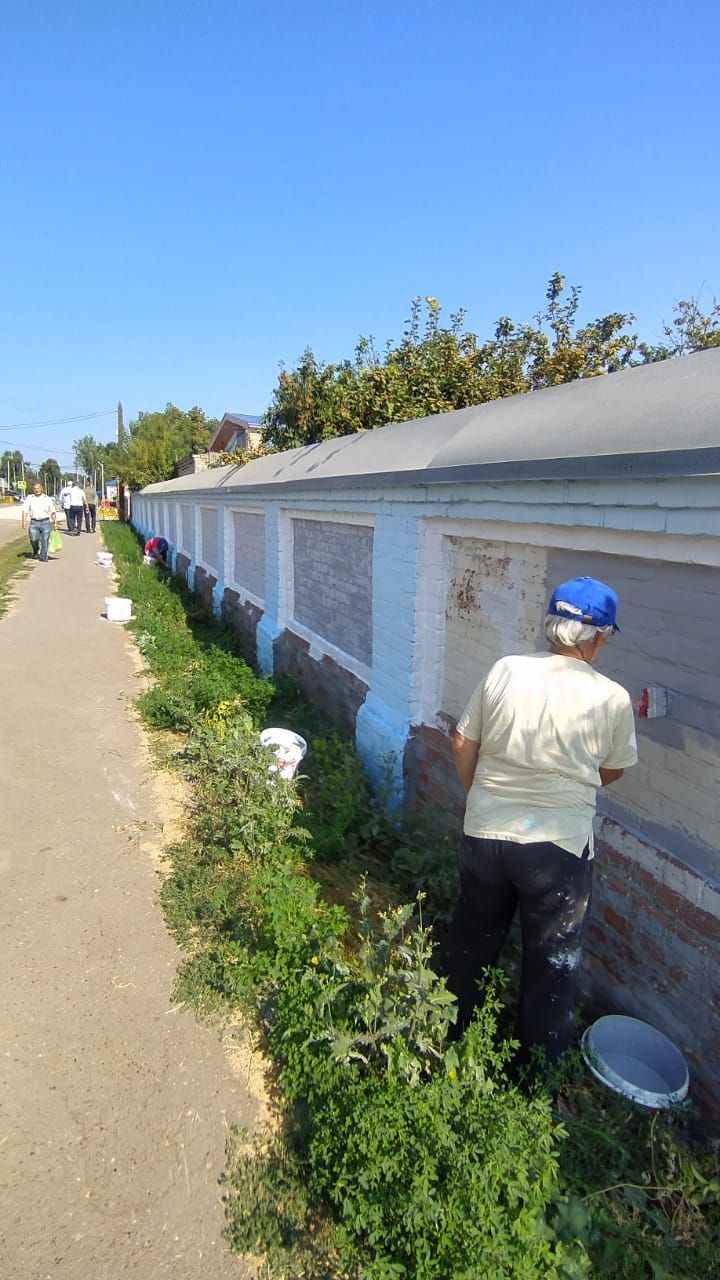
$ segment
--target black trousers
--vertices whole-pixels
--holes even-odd
[[[572,1030],[572,1014],[577,976],[583,953],[587,917],[591,899],[593,864],[586,852],[580,858],[552,843],[523,844],[464,836],[459,859],[460,891],[443,952],[449,987],[458,999],[458,1031],[463,1031],[483,997],[478,986],[484,968],[494,966],[519,905],[522,937],[522,967],[516,1038],[520,1041],[519,1064],[530,1060],[534,1045],[544,1052],[548,1064],[554,1063],[567,1048]]]

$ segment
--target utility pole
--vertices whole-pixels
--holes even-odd
[[[117,432],[118,454],[121,461],[125,443],[125,435],[122,403],[118,400],[117,413]],[[117,477],[117,496],[118,514],[121,521],[125,520],[125,490],[124,485],[121,481],[120,474]]]

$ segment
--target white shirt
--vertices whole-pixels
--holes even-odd
[[[467,801],[464,828],[466,835],[524,843],[552,842],[579,856],[589,842],[592,857],[592,828],[600,766],[623,769],[637,762],[637,751],[633,710],[628,692],[581,660],[563,655],[542,653],[506,657],[497,662],[474,692],[456,728],[461,735],[482,745]]]
[[[54,500],[46,494],[37,495],[31,494],[26,497],[23,506],[23,515],[28,517],[32,521],[47,519],[51,518],[55,513],[55,507]]]
[[[84,491],[79,485],[73,485],[70,489],[70,507],[81,507],[85,505],[85,498]]]

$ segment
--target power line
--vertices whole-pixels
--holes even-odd
[[[21,429],[40,429],[46,426],[62,425],[76,422],[85,421],[106,416],[115,416],[117,410],[113,409],[104,411],[96,411],[86,414],[73,416],[68,418],[47,420],[38,422],[28,422],[17,424],[0,424],[0,429],[16,430]]]
[[[45,451],[49,454],[59,452],[74,456],[74,450],[59,448],[56,446],[41,446],[34,442],[31,444],[20,442],[13,440],[0,439],[0,444],[10,445],[20,449],[29,449],[41,451]]]

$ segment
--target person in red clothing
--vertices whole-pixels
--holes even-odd
[[[146,541],[144,545],[144,554],[151,556],[156,560],[164,564],[167,564],[167,556],[169,549],[169,543],[164,537],[158,536],[154,536]]]

